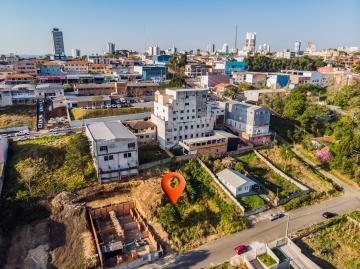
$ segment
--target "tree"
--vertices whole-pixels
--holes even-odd
[[[295,89],[291,91],[291,93],[286,97],[285,101],[284,112],[284,116],[289,118],[292,119],[296,119],[301,115],[302,115],[305,110],[307,102],[306,98],[306,94],[301,90],[299,89]]]
[[[321,162],[322,163],[327,163],[329,162],[331,158],[331,154],[328,148],[327,147],[323,147],[325,148],[319,149],[316,151],[316,156]]]
[[[285,144],[281,146],[280,151],[280,155],[282,159],[283,159],[285,163],[284,164],[284,172],[287,172],[288,164],[288,163],[293,157],[293,153],[289,144]]]
[[[171,58],[170,56],[168,68],[169,66],[169,71],[176,75],[182,75],[185,66],[187,62],[187,55],[185,54],[174,54]]]
[[[355,66],[352,67],[352,71],[355,73],[358,73],[359,75],[360,71],[360,62],[357,63],[353,65]]]

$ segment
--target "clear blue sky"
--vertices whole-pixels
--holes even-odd
[[[115,41],[117,49],[131,49],[143,51],[145,47],[157,44],[163,49],[170,47],[174,44],[181,49],[205,49],[208,42],[214,42],[218,49],[224,42],[233,47],[235,27],[238,24],[238,47],[243,47],[246,31],[257,31],[257,45],[265,42],[270,44],[272,49],[293,48],[294,40],[301,40],[303,45],[308,41],[314,41],[318,48],[338,47],[339,45],[360,46],[360,0],[354,0],[239,0],[130,0],[1,0],[0,9],[0,53],[41,54],[51,53],[50,32],[53,27],[59,27],[63,32],[66,53],[72,48],[80,48],[83,53],[101,53],[105,50],[107,41]]]

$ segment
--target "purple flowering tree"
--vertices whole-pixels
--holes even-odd
[[[318,149],[316,152],[316,156],[321,162],[322,163],[328,163],[330,161],[331,157],[331,153],[327,147],[323,147],[325,148]]]

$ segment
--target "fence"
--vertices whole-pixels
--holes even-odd
[[[255,154],[263,161],[275,172],[283,177],[288,180],[299,188],[303,191],[310,191],[310,189],[296,180],[292,178],[279,169],[273,165],[271,161],[270,161],[256,150],[254,150]]]
[[[71,120],[70,117],[69,112],[67,112],[68,114],[69,123],[71,127],[78,127],[83,126],[87,124],[99,122],[106,122],[119,121],[138,120],[147,119],[151,117],[151,113],[149,112],[130,114],[121,115],[105,117],[94,118],[79,120]]]
[[[148,169],[155,166],[166,164],[170,162],[171,160],[171,158],[167,158],[167,159],[158,160],[153,162],[146,163],[139,165],[139,169],[140,171]]]
[[[213,173],[198,157],[197,160],[202,167],[208,172],[213,179],[221,188],[235,204],[240,208],[244,215],[245,215],[245,209],[233,195],[227,190]]]

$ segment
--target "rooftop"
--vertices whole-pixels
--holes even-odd
[[[220,179],[227,182],[231,185],[236,188],[248,183],[256,184],[254,181],[237,171],[232,169],[227,168],[218,173],[217,174],[217,175],[219,178]]]
[[[111,140],[132,139],[136,139],[136,136],[127,128],[119,121],[117,122],[101,122],[89,124],[86,126],[94,140],[96,141]]]
[[[140,130],[149,128],[153,128],[157,126],[153,123],[149,121],[141,120],[135,120],[133,121],[128,121],[124,122],[124,126],[125,125],[134,130]]]

